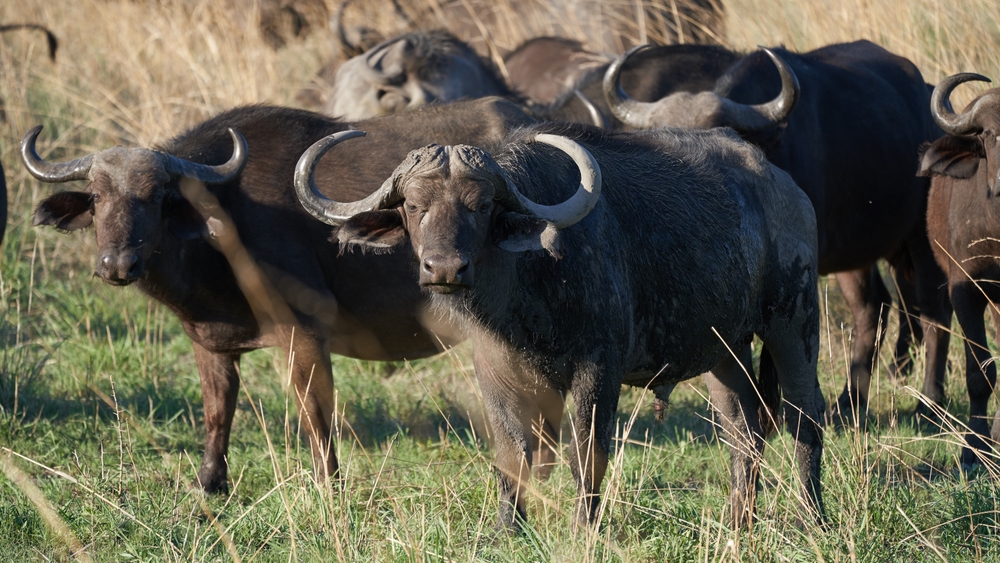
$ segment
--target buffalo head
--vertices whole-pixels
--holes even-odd
[[[509,94],[509,90],[493,69],[467,45],[445,31],[409,33],[386,41],[344,63],[337,69],[332,91],[325,108],[325,113],[353,121],[396,113],[434,102],[454,101],[459,99]]]
[[[336,133],[320,141],[301,157],[296,172],[296,190],[305,208],[321,221],[341,227],[336,235],[341,245],[359,245],[376,249],[395,246],[409,239],[419,264],[420,285],[442,295],[473,287],[476,264],[494,246],[509,252],[544,249],[557,256],[557,231],[581,221],[596,205],[601,189],[601,173],[597,162],[582,146],[564,137],[543,134],[536,137],[536,141],[554,146],[569,155],[579,168],[582,180],[575,194],[563,203],[549,206],[536,203],[523,196],[490,154],[479,148],[465,145],[451,146],[432,145],[412,151],[377,191],[363,201],[352,203],[335,202],[319,193],[312,176],[318,157],[343,140],[364,134],[356,131]]]
[[[205,231],[206,225],[200,214],[177,190],[176,181],[181,177],[189,177],[208,184],[227,183],[240,174],[247,160],[247,143],[237,131],[229,129],[234,145],[233,155],[228,162],[215,166],[200,164],[149,149],[113,147],[66,163],[48,163],[37,154],[35,144],[42,127],[36,126],[27,133],[21,143],[21,158],[29,172],[40,181],[51,183],[88,180],[87,190],[58,193],[44,200],[35,211],[33,225],[50,225],[67,232],[95,225],[99,251],[95,274],[111,285],[127,285],[143,277],[147,260],[159,244],[164,227],[175,236],[185,239],[200,237]]]
[[[604,91],[610,110],[624,124],[639,129],[667,126],[702,128],[728,126],[742,133],[751,133],[769,129],[787,121],[798,100],[800,89],[798,81],[793,71],[783,60],[768,49],[762,49],[776,65],[781,79],[782,87],[777,97],[767,103],[752,105],[737,103],[714,92],[677,92],[655,102],[640,102],[628,97],[620,85],[620,75],[629,57],[651,46],[643,45],[632,49],[617,59],[606,71],[603,84]]]
[[[979,96],[969,104],[961,114],[955,114],[949,103],[950,94],[959,84],[970,81],[991,82],[987,77],[973,73],[962,73],[946,78],[934,90],[931,101],[931,111],[936,123],[948,134],[929,145],[923,154],[918,174],[924,176],[939,175],[962,179],[970,178],[977,174],[980,166],[986,166],[987,188],[992,197],[1000,196],[1000,88],[991,89]]]

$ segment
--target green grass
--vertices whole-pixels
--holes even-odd
[[[655,422],[650,398],[637,389],[623,393],[613,466],[604,487],[606,502],[600,528],[593,535],[573,535],[569,525],[575,487],[564,459],[547,482],[534,481],[529,503],[531,528],[521,536],[498,535],[492,530],[497,504],[488,437],[466,346],[433,360],[396,365],[392,375],[380,364],[335,358],[343,481],[332,490],[313,482],[307,449],[296,433],[297,418],[285,391],[284,359],[275,350],[247,354],[242,365],[243,386],[230,451],[232,495],[206,498],[191,491],[203,440],[200,391],[190,344],[173,316],[134,290],[109,287],[88,275],[87,259],[56,264],[51,255],[58,233],[26,229],[15,221],[6,244],[0,334],[6,345],[0,360],[0,456],[28,476],[92,560],[169,560],[518,561],[697,561],[714,560],[785,561],[1000,560],[1000,512],[997,483],[982,470],[967,477],[957,469],[958,435],[915,423],[913,392],[878,377],[867,432],[852,428],[827,431],[824,479],[829,525],[800,529],[788,436],[769,440],[758,506],[759,521],[751,534],[727,529],[728,451],[714,431],[703,389],[698,381],[678,388],[664,422]],[[21,485],[0,477],[0,561],[63,559],[71,556],[67,541],[48,525]],[[828,402],[842,386],[843,353],[849,334],[839,328],[843,313],[834,301],[827,314],[821,370]],[[949,374],[950,411],[960,417],[968,410],[959,374]],[[77,234],[80,247],[87,249],[92,234]],[[951,363],[962,365],[957,343]]]

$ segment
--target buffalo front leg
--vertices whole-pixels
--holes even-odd
[[[334,387],[329,352],[325,339],[300,328],[289,330],[282,335],[286,357],[292,358],[291,373],[292,391],[295,395],[299,411],[300,426],[308,439],[313,460],[314,476],[320,481],[338,478],[339,468],[334,443],[333,422],[335,414],[334,405]]]
[[[952,312],[952,306],[948,293],[947,277],[935,261],[927,237],[925,229],[922,225],[915,236],[915,240],[908,246],[914,265],[921,325],[925,347],[925,371],[922,391],[929,401],[937,405],[943,405],[945,397],[944,389]],[[926,408],[920,402],[917,413],[927,413]]]
[[[872,372],[877,347],[887,320],[889,308],[885,305],[891,303],[891,298],[880,276],[876,264],[871,267],[836,273],[836,277],[842,293],[851,310],[854,324],[851,365],[849,379],[838,401],[838,409],[841,414],[852,413],[860,413],[867,409]]]
[[[970,404],[970,414],[969,427],[971,431],[966,438],[966,445],[962,450],[961,461],[963,465],[972,465],[980,462],[978,454],[991,450],[984,438],[989,435],[989,424],[987,414],[987,403],[996,385],[996,368],[989,351],[986,336],[984,314],[988,301],[979,288],[973,282],[959,282],[952,287],[951,296],[956,315],[965,337],[966,369],[966,380]]]
[[[527,489],[530,480],[533,450],[540,450],[545,461],[558,436],[554,433],[563,412],[564,401],[563,394],[548,383],[544,376],[533,372],[528,365],[512,365],[509,352],[498,346],[493,347],[476,344],[474,363],[493,435],[494,463],[499,485],[499,513],[496,528],[510,531],[519,530],[527,518],[525,504]]]
[[[899,330],[889,374],[894,379],[906,379],[913,368],[913,354],[911,350],[912,346],[920,344],[923,340],[923,332],[920,317],[919,299],[916,284],[903,273],[893,268],[892,274],[899,296],[899,306],[897,312]]]
[[[731,489],[730,494],[731,522],[734,529],[747,528],[752,526],[759,475],[759,466],[763,451],[763,435],[759,418],[760,394],[763,390],[758,388],[752,378],[752,360],[749,344],[736,349],[739,358],[729,357],[725,358],[703,377],[709,391],[712,405],[718,414],[720,424],[728,441],[731,459]]]
[[[205,493],[228,493],[227,471],[228,467],[226,459],[239,388],[238,365],[240,354],[216,353],[208,350],[197,343],[193,342],[195,357],[198,366],[202,390],[206,435],[205,447],[201,465],[198,474],[198,484]]]

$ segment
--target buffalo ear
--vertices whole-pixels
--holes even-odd
[[[408,239],[408,234],[403,223],[402,216],[398,210],[381,210],[360,213],[352,217],[340,227],[335,236],[342,248],[355,245],[373,249],[387,249],[405,243]]]
[[[34,214],[33,226],[43,225],[52,226],[63,231],[73,231],[84,228],[92,224],[93,220],[92,205],[92,195],[84,192],[61,192],[49,197],[40,203]]]
[[[182,196],[178,194],[171,194],[164,198],[163,205],[163,217],[167,231],[172,235],[182,240],[191,240],[203,237],[208,234],[205,218]]]
[[[979,138],[973,137],[946,135],[929,145],[923,153],[918,176],[928,176],[939,175],[962,179],[970,178],[976,173],[980,159],[985,158],[985,151]]]
[[[559,246],[559,230],[550,224],[536,218],[513,212],[504,212],[499,215],[495,221],[492,231],[493,244],[508,252],[521,252],[533,250],[545,250],[553,257],[557,259],[561,258]]]

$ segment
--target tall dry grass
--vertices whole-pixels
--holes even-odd
[[[43,41],[27,32],[7,34],[0,39],[0,88],[9,116],[11,133],[21,132],[41,118],[62,120],[66,130],[84,128],[103,141],[151,144],[227,107],[254,102],[289,103],[294,93],[333,51],[332,37],[318,32],[277,52],[267,47],[257,26],[257,8],[254,2],[175,0],[146,1],[108,0],[52,1],[28,0],[0,5],[0,22],[41,22],[51,27],[60,38],[62,50],[55,65],[44,60]],[[1000,76],[1000,12],[993,0],[970,0],[959,3],[940,0],[827,0],[823,2],[726,0],[727,36],[722,40],[731,47],[745,51],[759,45],[783,44],[801,51],[834,42],[868,38],[915,62],[931,83],[959,70]],[[604,44],[599,30],[617,13],[635,14],[635,0],[608,0],[604,2],[578,2],[584,9],[568,7],[569,1],[519,1],[531,8],[527,15],[511,9],[516,0],[495,0],[482,22],[494,19],[495,29],[484,29],[502,52],[537,34],[562,33],[576,37],[597,50],[614,50],[615,46]],[[358,3],[364,8],[353,15],[388,35],[402,29],[387,0]],[[437,0],[403,0],[404,5],[441,5]],[[645,0],[646,4],[670,7],[675,0]],[[664,37],[643,37],[636,24],[633,40],[660,40]]]

